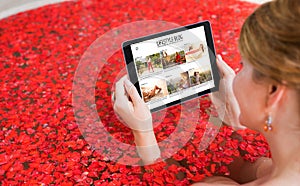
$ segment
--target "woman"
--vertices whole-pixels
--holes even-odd
[[[300,0],[279,0],[266,3],[261,6],[251,15],[247,19],[242,28],[239,41],[239,46],[242,57],[243,69],[235,76],[234,71],[223,61],[221,57],[218,57],[217,64],[224,82],[227,87],[226,98],[228,124],[238,129],[242,125],[262,133],[269,144],[273,159],[261,158],[254,163],[245,162],[239,158],[231,166],[231,179],[223,177],[211,177],[204,180],[200,185],[237,185],[242,183],[246,185],[299,185],[300,175],[300,53]],[[132,98],[131,111],[125,106],[125,102],[119,102],[124,97],[117,95],[114,107],[116,112],[120,115],[129,126],[132,126],[136,145],[144,147],[140,154],[145,163],[150,163],[160,156],[153,130],[149,130],[152,125],[151,114],[139,96],[133,85],[124,77],[117,85],[117,91],[124,91],[123,84],[130,97]],[[212,95],[214,104],[219,104],[217,99]],[[147,149],[150,153],[155,149],[156,154],[147,155]],[[145,128],[144,132],[140,124],[141,122]],[[148,149],[144,146],[150,146]]]
[[[147,102],[151,100],[151,98],[155,97],[157,94],[161,92],[162,88],[161,88],[156,85],[155,85],[153,89],[150,89],[150,90],[144,87],[141,87],[143,96],[145,102]]]
[[[176,63],[177,63],[180,64],[178,63],[182,64],[181,57],[179,53],[177,51],[175,54],[176,57],[175,58]]]
[[[193,80],[193,84],[198,85],[200,84],[200,76],[199,72],[196,72],[195,70]]]
[[[150,67],[152,70],[153,73],[154,71],[152,63],[151,58],[149,55],[147,63],[149,74],[150,72]]]
[[[181,74],[180,87],[181,89],[185,89],[190,87],[190,81],[189,83],[188,73],[186,72]]]

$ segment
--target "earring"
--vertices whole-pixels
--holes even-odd
[[[269,115],[271,114],[269,114],[265,123],[264,127],[264,131],[268,132],[266,131],[272,131],[273,127],[271,126],[272,122],[272,117]]]

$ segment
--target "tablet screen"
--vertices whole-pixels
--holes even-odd
[[[162,33],[144,38],[137,39],[128,45],[131,52],[130,60],[133,65],[127,66],[129,73],[130,80],[135,80],[136,86],[143,100],[149,107],[151,111],[155,111],[191,99],[209,92],[218,86],[218,74],[214,73],[214,49],[211,34],[206,33],[205,25],[199,24],[190,26],[190,28],[185,27],[173,30],[166,33]],[[128,65],[128,55],[126,58],[126,51],[124,51],[126,61]],[[210,26],[208,31],[210,32]]]

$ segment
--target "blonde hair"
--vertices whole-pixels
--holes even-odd
[[[300,0],[276,0],[263,4],[252,13],[246,20],[242,28],[239,40],[239,46],[242,57],[248,61],[253,66],[254,70],[253,76],[256,80],[262,78],[272,80],[285,85],[298,90],[300,96]]]

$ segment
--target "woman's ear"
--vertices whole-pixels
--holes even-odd
[[[268,87],[267,104],[267,108],[271,109],[271,110],[275,108],[276,107],[280,106],[280,99],[281,101],[286,93],[286,89],[287,90],[286,86],[279,84],[272,84]]]

